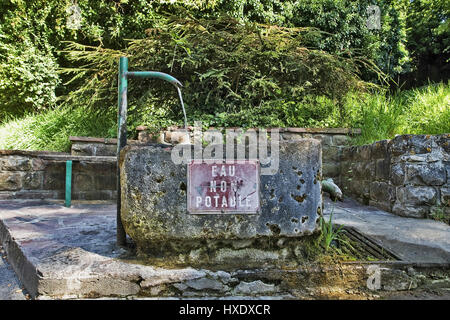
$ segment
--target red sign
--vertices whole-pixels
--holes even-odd
[[[259,213],[260,206],[259,183],[259,162],[256,160],[241,160],[217,162],[213,160],[193,160],[188,166],[187,208],[189,213],[194,214],[254,214]]]

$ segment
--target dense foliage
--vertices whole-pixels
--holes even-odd
[[[415,71],[404,76],[413,84],[427,82],[429,78],[433,81],[438,81],[442,79],[448,79],[450,75],[450,1],[446,0],[416,0],[411,1],[407,16],[407,29],[408,49],[411,54]]]
[[[368,59],[375,61],[380,69],[391,76],[407,70],[409,53],[404,50],[405,34],[403,0],[388,1],[382,0],[376,2],[381,8],[381,30],[369,30],[366,25],[368,5],[376,3],[370,0],[304,0],[300,1],[260,0],[212,0],[208,1],[196,0],[159,1],[141,0],[130,1],[120,0],[101,0],[97,1],[79,0],[3,0],[0,9],[0,45],[2,49],[0,53],[0,62],[2,66],[0,97],[5,97],[6,103],[0,106],[0,110],[19,113],[24,110],[33,110],[54,105],[56,96],[62,96],[78,88],[79,82],[73,82],[69,85],[63,85],[68,79],[56,72],[56,68],[75,67],[62,52],[66,49],[66,41],[72,41],[85,45],[99,46],[103,48],[119,50],[127,48],[127,39],[140,39],[145,37],[145,30],[162,26],[168,16],[187,17],[198,19],[219,18],[225,13],[241,22],[254,22],[282,27],[316,28],[323,31],[319,37],[311,33],[309,38],[302,38],[304,47],[319,49],[331,54],[340,53],[349,49]],[[81,28],[76,30],[68,28],[67,21],[71,13],[69,9],[75,2],[81,10]],[[365,80],[377,80],[378,73],[374,73],[369,69],[361,70]],[[24,88],[20,83],[28,83]],[[11,95],[11,90],[17,93]]]
[[[0,24],[0,121],[7,114],[21,113],[27,110],[37,110],[47,108],[55,104],[56,100],[56,89],[60,82],[59,76],[57,74],[58,65],[53,55],[53,47],[49,44],[46,32],[33,27],[33,23],[26,12],[8,1],[1,5]]]
[[[75,82],[79,77],[91,79],[70,95],[68,102],[72,105],[111,106],[116,104],[115,87],[118,55],[122,54],[130,57],[130,65],[135,70],[152,69],[170,73],[183,83],[183,93],[188,115],[193,119],[211,120],[210,125],[231,126],[260,126],[281,125],[302,126],[309,119],[317,119],[324,110],[314,108],[320,104],[319,96],[339,106],[344,96],[350,91],[359,91],[371,85],[360,80],[358,76],[358,68],[371,66],[370,61],[347,52],[340,54],[330,54],[321,50],[309,49],[303,45],[304,39],[312,36],[319,37],[320,33],[316,29],[300,28],[288,28],[242,23],[235,19],[225,18],[202,20],[189,18],[168,21],[158,28],[147,29],[148,38],[131,41],[130,45],[123,53],[73,44],[69,48],[68,57],[75,62],[85,64],[80,68],[63,70],[75,73]],[[136,106],[139,113],[150,114],[149,121],[157,127],[155,113],[163,116],[165,121],[181,119],[181,110],[174,90],[168,85],[156,81],[129,80],[129,103],[131,111]],[[344,114],[337,113],[336,117],[345,118]]]
[[[114,123],[117,89],[117,60],[122,55],[129,56],[131,69],[166,71],[174,75],[185,84],[183,91],[190,122],[202,119],[206,125],[229,126],[368,126],[367,131],[376,136],[376,129],[370,129],[370,123],[377,123],[377,112],[383,117],[397,117],[393,105],[403,106],[397,110],[406,110],[405,104],[418,105],[415,101],[388,97],[382,92],[375,93],[371,88],[406,80],[414,85],[428,79],[448,81],[450,49],[449,1],[443,0],[134,0],[0,0],[0,123],[19,117],[34,119],[43,115],[58,115],[83,114],[102,118],[109,127],[98,131],[102,135],[114,135]],[[182,122],[181,111],[173,88],[159,81],[130,81],[130,126],[146,123],[156,128]],[[428,108],[418,108],[416,118],[407,120],[417,125],[417,132],[449,130],[446,109],[432,105]],[[369,5],[377,5],[380,9],[381,29],[368,28]],[[81,28],[72,30],[67,23],[71,15],[70,8],[76,3],[81,11]],[[73,124],[66,130],[86,134],[95,134],[95,128],[83,130]],[[404,130],[398,126],[390,127],[379,136],[390,136],[393,130]],[[373,107],[384,104],[391,106],[388,113]],[[428,113],[442,111],[443,121]],[[439,98],[438,102],[448,108],[448,100]]]

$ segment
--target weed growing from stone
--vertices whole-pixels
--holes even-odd
[[[330,217],[328,223],[323,217],[323,216],[320,217],[321,239],[326,251],[329,249],[333,241],[339,241],[340,239],[339,235],[342,231],[343,226],[342,225],[340,226],[336,229],[333,228],[332,215],[333,217],[334,205],[330,214]]]

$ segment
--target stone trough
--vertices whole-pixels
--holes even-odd
[[[259,163],[254,169],[252,177],[244,176],[244,168],[232,161],[228,164],[219,162],[207,164],[201,169],[188,173],[190,166],[185,164],[176,164],[171,160],[172,147],[154,145],[142,146],[127,146],[120,155],[121,211],[122,222],[127,233],[136,245],[139,253],[150,259],[158,259],[166,265],[171,263],[198,266],[217,264],[222,267],[247,267],[269,263],[301,260],[303,239],[318,231],[319,216],[322,209],[321,188],[321,146],[319,141],[312,139],[301,139],[296,141],[282,142],[279,146],[279,167],[275,174],[263,175],[259,173]],[[255,188],[252,195],[254,203],[247,202],[250,211],[229,210],[227,200],[233,202],[232,195],[218,187],[211,192],[211,183],[225,188],[232,186],[234,181],[242,181],[242,186],[237,188],[236,194],[244,192],[246,185],[250,184],[249,188]],[[240,196],[234,200],[235,207],[243,205]],[[188,207],[188,200],[191,196],[194,208],[190,211]],[[218,205],[224,209],[214,212]],[[197,177],[206,172],[204,179]],[[208,175],[212,168],[214,177]],[[231,169],[235,177],[229,177]],[[251,205],[256,206],[251,213]],[[195,210],[196,204],[201,209]]]

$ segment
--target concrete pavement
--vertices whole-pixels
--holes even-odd
[[[353,199],[347,198],[342,202],[339,201],[335,202],[324,196],[324,215],[328,222],[330,213],[333,212],[333,222],[338,225],[350,226],[356,228],[362,233],[378,240],[382,246],[394,252],[404,261],[419,262],[450,263],[450,226],[444,223],[428,219],[421,219],[401,217],[379,209],[374,207],[361,205]]]
[[[0,263],[0,300],[25,300],[25,295],[21,284],[17,278],[14,271],[7,261],[5,252],[2,246],[0,244],[0,256],[1,254]]]

